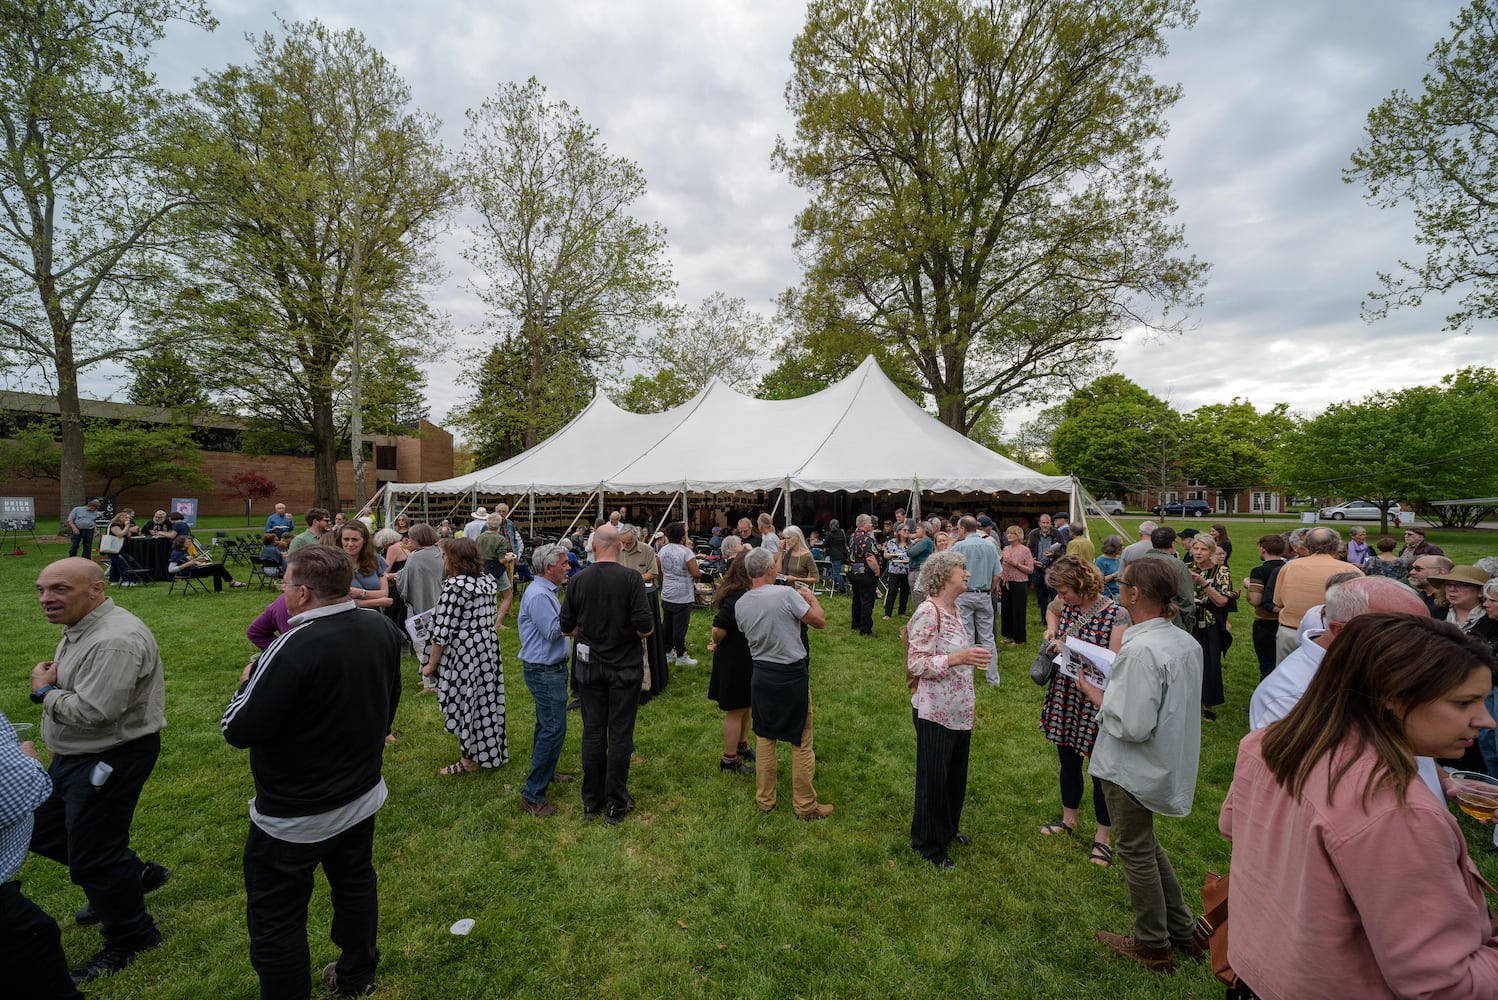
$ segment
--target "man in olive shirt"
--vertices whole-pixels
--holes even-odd
[[[160,753],[160,730],[165,727],[163,667],[154,637],[140,620],[105,596],[106,581],[102,570],[90,560],[70,557],[45,566],[36,582],[39,602],[48,621],[65,627],[55,660],[37,664],[31,674],[31,699],[43,706],[42,734],[51,753],[52,794],[37,811],[29,850],[69,866],[71,880],[83,889],[104,933],[104,948],[71,972],[79,985],[128,966],[140,953],[160,947],[162,938],[144,903],[145,866],[128,844],[138,796]]]
[[[644,583],[652,616],[653,629],[647,641],[647,652],[650,674],[649,691],[642,692],[641,705],[648,703],[654,696],[663,693],[668,683],[671,663],[668,659],[662,624],[662,611],[660,603],[661,570],[656,552],[647,544],[640,540],[642,529],[630,524],[623,524],[618,529],[621,546],[618,557],[619,564],[638,571]]]
[[[288,552],[293,552],[306,545],[319,543],[323,534],[331,528],[332,518],[327,509],[313,508],[307,512],[305,520],[307,527],[304,531],[294,536],[288,548]]]

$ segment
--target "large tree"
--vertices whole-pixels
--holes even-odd
[[[196,284],[161,322],[211,333],[215,346],[203,368],[218,396],[262,428],[303,438],[313,448],[315,501],[321,506],[338,506],[337,464],[355,401],[350,395],[389,352],[417,362],[429,355],[444,328],[420,298],[425,284],[434,278],[430,245],[448,210],[454,186],[443,165],[436,120],[410,108],[410,89],[390,63],[355,30],[335,32],[315,22],[283,24],[281,38],[268,33],[255,40],[255,63],[209,75],[195,89],[210,157],[189,179],[208,206],[195,219],[206,236],[191,265]],[[351,370],[357,332],[366,372]]]
[[[1051,437],[1051,455],[1063,471],[1080,478],[1090,491],[1099,496],[1146,489],[1167,489],[1179,484],[1185,434],[1180,416],[1169,404],[1123,376],[1111,373],[1074,392],[1061,406],[1061,417]]]
[[[564,351],[549,355],[544,368],[545,374],[539,385],[529,382],[529,368],[519,360],[527,350],[521,333],[503,333],[478,364],[465,368],[458,381],[473,391],[467,401],[450,412],[446,422],[461,434],[468,445],[477,468],[494,464],[526,450],[533,433],[543,439],[556,432],[586,407],[597,387],[580,358]]]
[[[1201,482],[1226,495],[1231,509],[1233,499],[1238,493],[1263,486],[1269,482],[1270,471],[1281,444],[1295,427],[1286,403],[1275,404],[1262,413],[1246,400],[1235,397],[1230,403],[1204,405],[1188,414],[1183,423],[1182,473],[1185,478]]]
[[[190,156],[191,136],[182,126],[178,99],[158,87],[147,66],[150,46],[162,37],[167,20],[185,20],[211,28],[214,21],[200,0],[126,0],[108,5],[85,0],[0,0],[0,293],[0,358],[37,371],[56,393],[59,404],[61,509],[67,510],[84,497],[84,431],[78,389],[79,372],[102,362],[120,359],[141,348],[130,323],[132,309],[165,283],[173,217],[188,199],[165,170],[170,160]]]
[[[1447,329],[1467,329],[1476,321],[1498,318],[1498,9],[1488,0],[1473,0],[1452,24],[1453,36],[1439,41],[1428,57],[1431,67],[1419,96],[1398,89],[1368,113],[1365,144],[1355,152],[1343,179],[1367,183],[1366,199],[1383,208],[1412,207],[1417,228],[1415,242],[1424,252],[1424,261],[1398,261],[1398,271],[1378,273],[1381,289],[1372,292],[1363,312],[1370,319],[1384,318],[1394,308],[1420,305],[1425,297],[1460,290],[1457,308],[1447,316]]]
[[[566,102],[549,100],[545,88],[533,77],[524,84],[505,83],[477,109],[471,109],[459,169],[468,198],[480,217],[465,255],[482,276],[475,289],[492,312],[491,330],[506,347],[505,356],[519,366],[520,444],[532,448],[551,424],[546,399],[558,380],[574,378],[577,367],[592,381],[604,375],[602,364],[633,352],[637,331],[660,323],[669,314],[662,302],[673,288],[665,258],[665,231],[658,225],[639,221],[630,214],[631,206],[646,193],[646,179],[637,164],[609,154],[595,130]]]
[[[1053,390],[1057,370],[1084,380],[1107,355],[1106,344],[1134,325],[1178,330],[1172,311],[1195,304],[1205,266],[1184,253],[1168,179],[1158,164],[1158,146],[1180,89],[1155,82],[1148,70],[1165,51],[1165,34],[1195,21],[1191,0],[814,0],[791,54],[794,71],[786,91],[797,134],[778,143],[775,160],[812,198],[797,220],[796,244],[807,270],[797,294],[804,350],[852,361],[872,350],[894,378],[933,398],[941,421],[964,432],[991,406]]]
[[[715,291],[694,308],[681,310],[672,316],[666,327],[646,344],[642,355],[651,372],[635,376],[625,386],[620,401],[625,408],[638,412],[657,412],[683,403],[715,377],[742,393],[752,394],[758,384],[759,358],[770,351],[775,334],[772,322],[750,309],[744,300]]]
[[[1359,401],[1334,404],[1287,435],[1277,463],[1278,478],[1302,492],[1346,499],[1366,499],[1383,504],[1400,501],[1438,518],[1444,513],[1429,506],[1430,501],[1498,496],[1498,462],[1494,462],[1489,439],[1472,430],[1484,415],[1498,411],[1498,371],[1474,366],[1444,377],[1439,384],[1376,393]]]

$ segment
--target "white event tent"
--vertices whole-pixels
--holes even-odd
[[[972,441],[938,421],[903,394],[869,356],[848,377],[815,394],[791,400],[764,400],[744,395],[715,378],[689,401],[661,413],[638,414],[623,410],[599,392],[575,419],[544,442],[499,464],[458,477],[430,483],[391,483],[384,488],[387,513],[424,494],[479,497],[566,494],[621,496],[641,494],[768,490],[832,491],[890,491],[1037,494],[1063,494],[1075,503],[1072,478],[1039,474]]]

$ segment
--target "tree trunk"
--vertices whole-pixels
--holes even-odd
[[[52,332],[56,360],[57,390],[61,449],[59,483],[60,515],[64,519],[73,508],[85,502],[84,435],[70,325],[50,285],[43,290],[43,300]]]
[[[338,452],[331,393],[327,393],[313,404],[312,434],[314,453],[314,505],[335,512],[340,509],[340,494],[337,477]]]
[[[538,442],[539,407],[544,359],[543,338],[540,331],[533,326],[527,332],[529,376],[526,394],[525,451],[535,447]]]

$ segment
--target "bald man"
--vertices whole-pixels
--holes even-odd
[[[135,806],[160,752],[160,730],[165,726],[163,667],[154,636],[138,618],[106,597],[106,579],[100,567],[86,558],[67,558],[44,567],[36,582],[38,600],[48,622],[64,627],[55,660],[38,663],[30,675],[31,700],[43,706],[42,734],[51,754],[52,795],[37,809],[29,850],[68,866],[71,880],[82,888],[90,904],[78,914],[80,923],[99,921],[105,946],[70,974],[78,985],[127,967],[142,953],[159,947],[163,940],[144,903],[144,892],[164,884],[171,870],[141,860],[128,845]]]
[[[1250,704],[1250,727],[1256,730],[1282,718],[1298,703],[1318,669],[1327,649],[1350,620],[1358,615],[1379,612],[1427,614],[1426,609],[1419,595],[1407,585],[1388,577],[1366,577],[1349,580],[1326,589],[1324,609],[1325,629],[1306,629],[1298,646],[1254,690]]]

